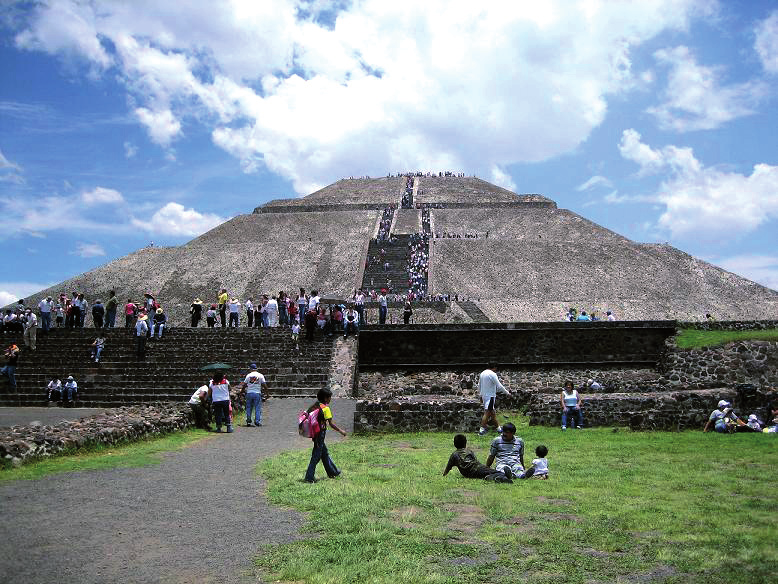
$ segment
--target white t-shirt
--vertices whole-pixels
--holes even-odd
[[[611,314],[607,316],[607,320],[610,321],[615,321],[616,319],[616,317],[612,314]]]
[[[320,302],[320,298],[317,294],[317,296],[311,297],[308,303],[308,309],[309,311],[317,309]]]
[[[247,385],[247,393],[261,393],[262,385],[266,383],[265,377],[260,373],[256,371],[252,371],[245,377],[244,381]]]
[[[247,312],[252,312],[253,310],[253,304],[249,299],[245,304],[245,308]]]
[[[548,462],[546,458],[537,458],[532,460],[532,464],[534,467],[534,475],[532,476],[547,475],[548,473]]]
[[[298,321],[297,322],[296,320],[291,329],[293,334],[298,334],[299,336],[300,330],[300,325]]]
[[[35,314],[36,313],[29,313],[31,314],[27,315],[27,319],[25,324],[25,328],[28,329],[35,328],[37,325],[37,318]]]
[[[355,304],[357,305],[364,304],[364,300],[365,298],[363,294],[360,293],[355,296]]]
[[[484,397],[495,397],[497,392],[508,393],[504,386],[500,382],[495,372],[489,369],[485,369],[480,375],[479,380],[479,387],[480,395]]]
[[[230,398],[229,393],[229,384],[228,380],[224,379],[221,384],[214,384],[212,380],[209,385],[211,389],[212,393],[211,392],[213,402],[224,401],[229,401]]]
[[[41,313],[50,313],[52,308],[52,303],[44,299],[44,300],[40,301],[39,305],[38,306]]]
[[[204,385],[197,389],[190,398],[188,404],[198,405],[202,403],[200,397],[201,392],[205,391],[207,396],[208,386]]]
[[[238,313],[240,308],[240,303],[238,302],[233,302],[229,303],[229,311],[232,313]]]

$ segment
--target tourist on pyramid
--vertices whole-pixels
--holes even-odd
[[[85,298],[83,293],[78,295],[78,299],[80,304],[80,317],[78,325],[80,328],[84,328],[85,324],[85,321],[89,305],[88,301]]]
[[[382,289],[377,297],[377,301],[379,305],[379,324],[383,325],[386,324],[386,321],[388,309],[388,305],[386,295],[386,289]]]
[[[405,303],[404,307],[403,316],[404,324],[408,325],[413,312],[410,298]]]
[[[319,430],[312,438],[313,446],[311,457],[304,480],[307,483],[316,483],[315,470],[320,460],[329,478],[334,478],[340,475],[340,471],[330,457],[325,441],[327,425],[345,437],[347,434],[335,424],[332,412],[329,406],[333,393],[327,388],[318,390],[316,402],[306,410],[309,414],[315,412]]]
[[[37,320],[36,315],[28,308],[25,315],[23,339],[26,347],[32,351],[36,350]]]
[[[17,345],[12,344],[5,350],[6,364],[0,371],[0,373],[8,377],[11,390],[16,391],[17,386],[15,376],[15,371],[18,365],[19,349]]]
[[[162,307],[158,307],[153,316],[153,329],[151,332],[152,339],[156,333],[158,339],[161,339],[167,321],[167,317],[163,311]]]
[[[270,397],[267,393],[269,387],[264,376],[257,371],[257,364],[251,363],[249,372],[239,387],[246,390],[246,427],[252,426],[252,411],[254,414],[254,420],[253,425],[258,427],[262,425],[262,415],[263,387],[265,390],[265,398]]]
[[[612,310],[611,312],[610,310],[606,312],[606,320],[609,321],[616,321],[616,317],[612,314]]]
[[[456,449],[451,455],[442,476],[446,476],[452,468],[457,467],[463,477],[468,478],[476,478],[501,483],[512,483],[513,481],[502,472],[480,463],[478,461],[472,450],[466,449],[467,444],[467,440],[465,436],[461,434],[457,434],[454,438],[454,445]]]
[[[344,327],[344,333],[343,337],[346,338],[350,330],[354,334],[358,334],[359,330],[359,316],[358,312],[354,309],[353,305],[349,305],[349,307],[345,314],[343,323]]]
[[[237,298],[232,298],[228,304],[229,310],[229,328],[239,328],[239,313],[241,306],[241,304]]]
[[[244,308],[246,312],[246,316],[247,328],[252,328],[254,319],[254,308],[253,297],[249,297],[247,301],[244,304]]]
[[[359,320],[358,325],[362,326],[366,324],[365,314],[364,316],[365,297],[363,289],[360,288],[354,295],[354,307],[356,311],[359,316]]]
[[[263,303],[264,299],[261,297],[259,297],[258,302],[254,306],[254,325],[256,328],[260,328],[264,326],[263,323],[263,308],[264,304]]]
[[[53,311],[55,320],[55,324],[56,328],[60,328],[64,326],[65,311],[61,303],[57,303],[54,307]]]
[[[305,314],[307,310],[307,305],[308,299],[306,296],[304,288],[300,288],[299,293],[296,298],[296,302],[300,319],[304,319]]]
[[[222,288],[219,292],[217,300],[218,302],[218,306],[221,323],[221,328],[226,328],[227,324],[227,318],[226,314],[227,308],[227,304],[229,297],[226,288]]]
[[[142,313],[138,316],[135,327],[136,343],[136,353],[138,358],[145,358],[145,349],[147,336],[149,331],[148,318],[146,314]]]
[[[71,374],[67,379],[62,391],[62,398],[64,406],[74,406],[76,402],[77,397],[78,385]]]
[[[99,363],[100,357],[105,345],[106,340],[104,336],[100,335],[94,341],[91,346],[90,353],[92,359],[94,359],[95,363]]]
[[[278,297],[279,323],[281,326],[285,326],[289,324],[288,319],[288,299],[284,291],[280,291]]]
[[[197,328],[199,323],[202,317],[203,304],[200,298],[195,298],[192,303],[190,307],[191,323],[191,328]]]
[[[206,320],[208,328],[214,328],[216,323],[217,313],[217,304],[212,304],[206,313]]]
[[[47,386],[47,401],[52,402],[58,403],[61,399],[62,384],[60,379],[54,376],[50,381]]]
[[[138,311],[138,306],[132,302],[131,298],[128,298],[124,308],[125,320],[125,329],[133,328],[135,326],[135,322]]]
[[[147,315],[153,315],[155,311],[159,306],[156,301],[154,297],[151,293],[145,293],[144,296],[144,302],[143,307]]]
[[[523,440],[515,435],[516,429],[513,423],[508,422],[502,426],[500,435],[494,438],[490,446],[490,453],[487,459],[486,466],[491,467],[492,463],[496,460],[495,469],[503,473],[508,479],[517,478],[524,478],[524,462],[523,458],[524,448],[524,444]]]
[[[41,325],[42,333],[46,334],[51,327],[51,316],[53,305],[52,296],[48,296],[39,302],[38,306],[41,316]]]
[[[590,321],[591,319],[585,310],[584,310],[577,316],[576,321]]]
[[[288,296],[286,298],[287,302],[287,306],[288,318],[289,323],[294,323],[296,319],[299,325],[299,318],[298,305],[296,301]]]
[[[603,388],[602,384],[590,378],[591,379],[588,379],[585,386],[589,391],[594,392],[601,391]]]
[[[312,290],[310,297],[308,301],[308,311],[316,311],[320,303],[320,298],[318,290]]]
[[[484,407],[484,413],[482,417],[479,435],[485,435],[489,425],[495,426],[498,433],[502,433],[502,428],[497,421],[495,404],[496,400],[496,396],[498,392],[510,396],[510,392],[505,388],[499,380],[495,370],[497,365],[491,365],[482,371],[479,377],[479,391]],[[487,463],[488,467],[491,464]]]
[[[114,328],[118,304],[115,291],[111,290],[109,293],[109,298],[105,306],[106,312],[105,324],[105,328]]]
[[[575,427],[582,430],[583,424],[582,407],[581,409],[582,400],[579,392],[575,389],[571,381],[566,381],[562,393],[560,397],[560,401],[562,409],[562,430],[567,430],[567,424],[568,414],[575,415],[577,419],[577,423]]]
[[[277,328],[279,325],[279,306],[275,296],[272,296],[267,302],[265,307],[265,311],[267,316],[267,326],[273,328]]]
[[[269,298],[267,294],[263,294],[261,298],[260,319],[261,317],[261,327],[265,328],[269,328],[269,315],[267,305],[268,307]]]
[[[295,345],[295,350],[299,350],[299,340],[300,326],[300,322],[298,317],[296,317],[292,324],[291,331],[291,338]]]
[[[221,432],[222,425],[226,424],[228,433],[232,433],[233,429],[230,414],[230,408],[229,381],[226,379],[223,371],[217,371],[214,376],[209,385],[208,395],[211,399],[216,421],[216,432]]]
[[[93,322],[94,328],[99,329],[103,328],[104,319],[105,313],[105,309],[102,303],[101,299],[97,299],[92,309]]]

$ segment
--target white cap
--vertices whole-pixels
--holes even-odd
[[[722,408],[729,407],[730,405],[730,403],[725,400],[720,400],[718,403],[718,408]]]
[[[758,419],[756,415],[754,414],[750,414],[748,418],[749,421],[758,421]]]

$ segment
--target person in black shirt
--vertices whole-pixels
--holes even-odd
[[[507,478],[505,474],[478,462],[474,453],[470,450],[466,449],[467,439],[463,434],[457,434],[454,438],[454,445],[456,449],[451,455],[442,476],[446,476],[453,467],[457,467],[464,478],[478,478],[491,481],[503,483],[513,483],[511,479]]]

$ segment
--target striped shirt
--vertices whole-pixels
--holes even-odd
[[[524,443],[521,438],[514,436],[513,441],[505,441],[502,435],[497,437],[492,441],[489,454],[494,456],[497,463],[501,464],[513,465],[521,462],[524,448]]]

